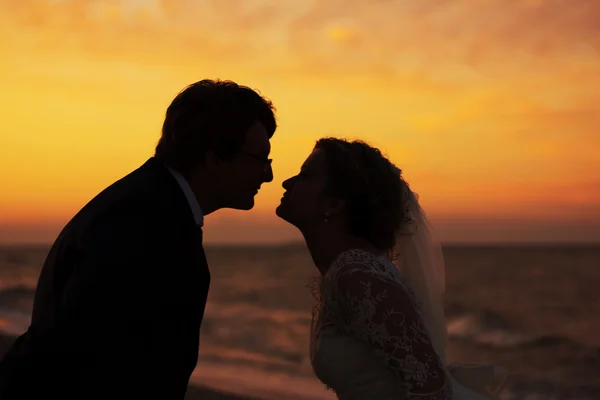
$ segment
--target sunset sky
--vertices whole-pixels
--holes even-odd
[[[272,140],[275,181],[263,186],[252,212],[220,211],[206,218],[206,242],[266,242],[298,239],[297,231],[276,219],[273,212],[282,194],[281,181],[296,173],[318,137],[329,135],[363,139],[383,149],[403,170],[445,241],[600,240],[600,0],[141,0],[0,0],[0,114],[3,126],[0,135],[0,242],[52,242],[64,224],[97,192],[144,162],[153,152],[167,105],[183,86],[204,78],[231,79],[259,90],[276,104],[280,127]]]

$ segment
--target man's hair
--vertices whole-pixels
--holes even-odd
[[[162,131],[162,135],[156,147],[155,158],[161,161],[185,175],[194,167],[205,164],[207,152],[212,151],[219,157],[225,160],[239,153],[245,141],[247,132],[256,122],[261,122],[271,139],[277,127],[273,104],[254,90],[231,81],[213,80],[205,79],[188,86],[178,94],[167,109]]]

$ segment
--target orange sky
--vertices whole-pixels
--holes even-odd
[[[96,193],[146,160],[155,146],[166,107],[177,92],[187,84],[207,77],[232,79],[260,90],[276,104],[280,126],[273,140],[275,182],[264,186],[251,213],[220,211],[207,219],[206,241],[292,240],[299,237],[294,230],[277,220],[272,213],[282,193],[281,182],[297,170],[318,137],[329,135],[361,138],[383,148],[400,167],[447,241],[600,239],[600,2],[549,0],[376,0],[161,0],[0,0],[0,107],[3,126],[0,138],[0,242],[52,241],[66,221]]]

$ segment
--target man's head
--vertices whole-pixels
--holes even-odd
[[[250,88],[228,81],[202,80],[187,87],[176,96],[167,110],[161,137],[155,151],[155,158],[178,171],[187,179],[196,194],[206,199],[204,204],[200,204],[206,214],[220,208],[230,208],[248,210],[254,206],[254,198],[262,183],[272,181],[271,161],[268,157],[270,150],[269,140],[273,135],[277,126],[272,103]]]

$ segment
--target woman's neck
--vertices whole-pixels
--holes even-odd
[[[319,229],[312,232],[302,232],[307,246],[314,263],[321,275],[325,275],[338,256],[345,251],[352,249],[361,249],[376,253],[378,252],[372,245],[363,239],[358,237],[337,231],[337,232],[330,229]]]

